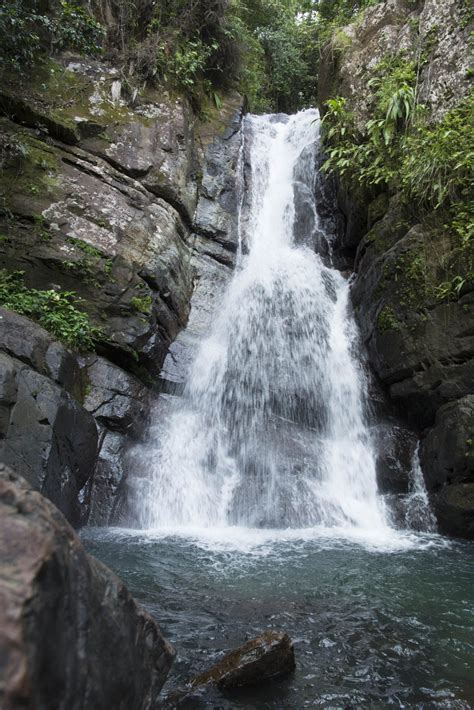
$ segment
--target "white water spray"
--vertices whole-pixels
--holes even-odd
[[[247,118],[245,132],[250,165],[249,193],[243,202],[240,229],[249,254],[242,255],[227,293],[216,314],[212,331],[203,343],[193,365],[184,396],[170,415],[153,455],[153,493],[144,508],[142,522],[145,527],[209,527],[238,526],[275,528],[319,526],[374,530],[387,529],[383,505],[377,491],[374,453],[365,419],[365,381],[357,356],[357,333],[348,302],[349,286],[341,274],[325,265],[320,255],[294,242],[297,213],[295,195],[312,195],[318,138],[318,113],[310,109],[289,118],[263,116]]]

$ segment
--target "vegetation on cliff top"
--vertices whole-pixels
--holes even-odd
[[[317,69],[320,45],[336,25],[347,22],[356,12],[378,0],[195,0],[90,0],[8,0],[0,6],[0,72],[20,71],[59,51],[67,49],[88,55],[101,55],[122,68],[124,81],[133,93],[145,83],[162,85],[188,95],[198,109],[209,97],[219,104],[219,92],[237,89],[246,96],[253,111],[292,111],[315,102]]]
[[[370,196],[382,192],[399,195],[414,212],[414,220],[422,220],[432,213],[438,214],[439,228],[446,230],[452,237],[454,251],[461,255],[464,269],[436,288],[439,298],[458,297],[467,283],[474,282],[474,199],[472,189],[472,177],[474,173],[474,92],[462,100],[437,123],[433,123],[429,109],[418,101],[417,86],[420,68],[419,63],[402,54],[387,57],[371,69],[367,77],[368,86],[372,89],[369,111],[370,119],[361,127],[345,97],[335,96],[326,102],[327,112],[323,122],[324,136],[328,157],[323,169],[337,174],[349,189],[362,189],[370,201]]]

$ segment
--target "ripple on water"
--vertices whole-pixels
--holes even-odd
[[[345,707],[471,708],[474,704],[473,669],[473,611],[472,602],[474,545],[447,541],[439,536],[396,533],[384,540],[358,535],[343,538],[343,531],[314,529],[275,531],[233,528],[217,530],[163,530],[87,529],[81,533],[86,547],[120,574],[137,598],[154,614],[167,636],[175,643],[178,654],[168,687],[178,685],[216,660],[221,651],[234,647],[266,628],[284,628],[296,641],[298,668],[293,678],[224,699],[209,698],[208,707],[256,708]]]

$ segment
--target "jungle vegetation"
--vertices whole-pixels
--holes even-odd
[[[0,7],[0,72],[22,71],[47,57],[66,49],[89,55],[99,55],[121,67],[124,80],[132,92],[147,83],[165,86],[173,90],[186,93],[198,109],[208,97],[218,103],[220,92],[236,89],[245,94],[253,111],[293,111],[315,102],[317,68],[321,45],[337,25],[344,24],[373,0],[188,0],[5,0]]]

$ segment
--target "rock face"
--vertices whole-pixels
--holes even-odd
[[[122,515],[129,449],[143,438],[155,396],[153,392],[171,345],[188,321],[193,292],[210,290],[201,283],[205,274],[231,270],[236,248],[230,228],[236,205],[233,183],[243,99],[232,95],[206,124],[198,121],[187,102],[148,90],[133,105],[120,97],[118,71],[95,61],[67,55],[20,83],[6,81],[0,91],[0,135],[2,149],[0,187],[0,269],[22,272],[28,288],[73,290],[82,300],[81,306],[101,332],[95,356],[71,352],[32,321],[4,310],[0,313],[1,457],[56,503],[73,524],[108,524]]]
[[[113,520],[121,500],[120,495],[127,474],[125,463],[127,451],[141,438],[147,428],[152,394],[138,379],[103,358],[96,356],[83,357],[68,350],[40,326],[26,318],[5,309],[0,309],[0,458],[24,476],[33,487],[52,500],[74,526],[84,524],[88,519],[95,524],[107,524]]]
[[[474,392],[474,291],[468,278],[455,300],[440,297],[440,286],[449,273],[456,273],[463,268],[449,234],[436,215],[419,220],[397,195],[391,197],[375,189],[356,189],[351,192],[339,184],[338,203],[345,223],[335,249],[340,258],[354,257],[356,275],[352,292],[355,312],[374,372],[388,395],[395,414],[425,440],[422,459],[423,471],[441,528],[454,535],[473,536],[468,519],[474,520],[474,508],[466,487],[474,483],[473,471],[452,450],[444,456],[440,451],[447,441],[465,439],[465,399]],[[388,0],[370,7],[353,23],[336,34],[324,53],[319,80],[319,100],[323,112],[325,101],[332,96],[344,96],[358,126],[363,126],[370,117],[370,103],[373,92],[368,81],[372,69],[387,56],[401,54],[408,59],[422,57],[418,82],[419,100],[427,105],[431,122],[437,122],[471,90],[469,66],[471,55],[469,37],[473,24],[466,6],[453,0],[441,3],[436,0]],[[394,478],[386,468],[381,487],[392,492],[402,492],[404,472]],[[456,524],[456,509],[460,517]]]
[[[25,481],[0,463],[0,706],[6,710],[14,710],[18,708],[71,710],[84,708],[136,710],[156,708],[157,698],[172,663],[174,652],[151,617],[134,601],[121,581],[105,566],[86,554],[79,540],[64,518],[51,503],[29,487]]]
[[[362,238],[357,255],[357,278],[353,290],[353,301],[371,362],[379,378],[388,389],[390,397],[414,427],[419,429],[432,425],[438,408],[448,402],[471,392],[474,379],[474,333],[472,329],[474,310],[474,292],[466,289],[456,301],[440,301],[433,286],[443,280],[443,266],[449,258],[450,240],[437,239],[436,250],[430,248],[428,240],[430,236],[420,225],[414,225],[405,233],[403,215],[394,200],[385,216]]]
[[[435,425],[428,433],[423,443],[421,457],[427,486],[432,495],[440,528],[448,534],[470,538],[474,537],[474,521],[472,515],[472,509],[474,505],[474,395],[470,395],[444,405],[437,412]]]
[[[224,690],[228,689],[257,684],[291,673],[295,668],[295,662],[293,644],[287,634],[273,631],[267,631],[260,636],[249,641],[238,649],[227,654],[213,667],[208,671],[192,680],[190,684],[192,688],[213,684]]]

